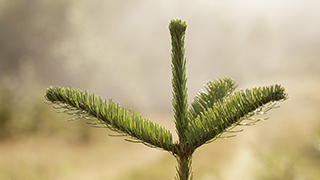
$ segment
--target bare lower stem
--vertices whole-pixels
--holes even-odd
[[[189,167],[190,163],[189,164],[190,160],[190,157],[184,156],[182,157],[180,157],[179,160],[179,170],[180,180],[189,180],[189,177],[191,173],[190,172],[190,165]]]
[[[176,150],[174,153],[178,163],[177,173],[177,177],[176,180],[188,180],[192,179],[191,166],[192,155],[194,151],[189,148],[188,145],[182,146],[178,145],[176,146]],[[183,142],[182,144],[184,144]]]

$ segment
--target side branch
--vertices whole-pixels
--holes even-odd
[[[279,85],[274,85],[274,86],[258,88],[248,89],[244,91],[243,90],[235,92],[235,93],[225,97],[220,101],[214,103],[213,107],[207,109],[207,111],[202,112],[195,120],[190,122],[189,126],[188,137],[188,141],[194,149],[217,137],[231,128],[238,125],[244,119],[252,116],[263,111],[267,111],[274,107],[270,106],[265,106],[270,103],[276,101],[284,100],[288,97],[283,86]]]
[[[92,117],[96,119],[97,123],[121,134],[127,136],[144,144],[153,147],[163,149],[168,151],[172,151],[173,147],[173,142],[172,135],[169,130],[167,130],[163,127],[147,119],[142,119],[139,115],[128,110],[115,103],[111,99],[107,104],[107,101],[97,97],[94,93],[90,95],[87,90],[84,94],[81,90],[75,90],[71,88],[66,89],[59,87],[55,86],[51,86],[47,91],[45,97],[49,102],[56,105],[56,108],[61,108],[66,110],[62,111],[70,115],[76,115],[82,117]]]
[[[234,80],[228,77],[223,78],[207,82],[205,88],[207,92],[200,90],[194,99],[189,110],[189,121],[192,121],[197,118],[197,116],[204,112],[205,110],[206,112],[208,108],[212,108],[214,104],[215,103],[222,100],[223,98],[229,94],[230,94],[235,90],[237,86],[234,81]]]

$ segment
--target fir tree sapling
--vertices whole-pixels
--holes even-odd
[[[105,127],[131,139],[151,147],[167,151],[175,157],[178,162],[176,179],[181,180],[185,180],[192,179],[191,164],[192,156],[196,149],[205,144],[213,141],[220,137],[224,132],[236,132],[231,130],[239,125],[251,125],[264,119],[257,118],[253,118],[254,115],[264,113],[274,108],[276,101],[287,100],[287,94],[284,87],[277,84],[268,86],[242,90],[236,90],[236,84],[231,78],[226,77],[210,81],[205,85],[206,92],[200,90],[189,107],[187,100],[187,89],[186,62],[184,45],[185,33],[187,27],[186,22],[179,19],[172,19],[169,25],[172,45],[172,76],[173,96],[172,103],[174,112],[175,126],[178,137],[178,141],[174,142],[170,131],[163,127],[147,119],[145,119],[135,112],[124,108],[110,99],[104,100],[93,93],[86,91],[76,90],[72,88],[62,88],[58,86],[52,86],[47,89],[45,97],[48,103],[53,104],[54,108],[63,109],[60,111],[70,115],[74,115],[78,118],[86,118],[90,119],[89,124],[96,126]]]

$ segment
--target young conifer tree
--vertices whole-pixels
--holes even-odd
[[[264,119],[258,118],[253,118],[254,115],[261,114],[275,108],[275,101],[279,101],[287,99],[287,94],[283,86],[276,84],[274,85],[243,90],[235,90],[237,86],[231,78],[227,77],[207,82],[205,86],[206,92],[200,90],[189,107],[187,100],[187,89],[186,62],[184,45],[185,33],[187,27],[186,22],[179,19],[172,19],[169,25],[172,43],[172,75],[173,97],[172,102],[174,110],[174,115],[176,131],[178,135],[178,141],[174,142],[170,131],[163,127],[147,119],[143,119],[140,115],[133,111],[124,108],[110,99],[108,101],[96,96],[94,92],[91,94],[87,91],[76,90],[72,88],[62,88],[58,86],[52,86],[47,89],[45,99],[56,108],[63,109],[60,111],[70,115],[74,115],[78,118],[88,118],[92,121],[88,123],[94,126],[106,127],[122,135],[151,147],[167,151],[175,157],[178,162],[176,180],[187,180],[192,179],[191,164],[192,156],[196,149],[205,144],[213,141],[220,137],[223,133],[238,132],[236,131],[230,131],[237,126],[242,125],[251,125]],[[224,137],[233,137],[233,135]]]

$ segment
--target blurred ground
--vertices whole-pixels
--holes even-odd
[[[17,180],[57,179],[61,180],[80,179],[134,180],[139,179],[174,179],[176,160],[167,153],[149,148],[139,144],[128,143],[121,138],[108,137],[112,132],[106,129],[89,128],[84,121],[66,122],[72,117],[55,113],[54,109],[44,103],[43,97],[47,87],[51,85],[70,86],[95,92],[102,97],[109,98],[174,131],[171,101],[170,39],[168,25],[172,18],[181,18],[187,21],[186,47],[189,102],[208,80],[225,76],[229,76],[236,80],[240,88],[248,88],[278,83],[285,86],[290,98],[265,116],[271,118],[252,127],[246,127],[237,137],[229,139],[221,139],[200,148],[195,152],[193,162],[194,179],[209,180],[215,179],[224,180],[238,179],[281,180],[293,179],[298,180],[313,180],[320,176],[319,170],[320,150],[320,60],[320,15],[318,2],[312,0],[302,1],[255,1],[251,0],[235,1],[204,0],[194,1],[162,1],[156,2],[143,0],[125,1],[96,1],[50,0],[46,1],[0,0],[0,179]]]

